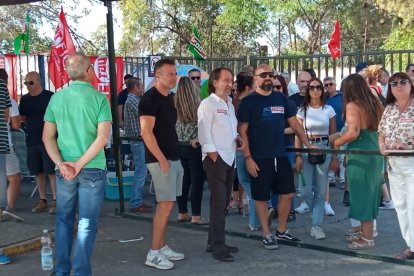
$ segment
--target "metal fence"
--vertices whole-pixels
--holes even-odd
[[[240,72],[245,65],[249,64],[255,67],[260,64],[264,63],[268,64],[279,72],[286,72],[290,73],[294,82],[299,71],[308,68],[314,69],[318,77],[322,79],[327,76],[331,76],[339,80],[356,71],[355,66],[360,62],[366,62],[369,64],[378,64],[387,69],[391,74],[400,71],[405,71],[405,68],[408,63],[414,63],[414,50],[396,50],[394,51],[358,52],[350,53],[344,53],[339,59],[333,60],[328,54],[316,55],[271,56],[264,57],[254,56],[246,56],[231,58],[208,58],[204,61],[199,61],[195,60],[191,57],[170,57],[180,64],[191,64],[199,67],[209,73],[216,68],[221,67],[225,67],[229,68],[235,73]],[[48,56],[23,55],[18,57],[18,62],[17,66],[18,78],[17,84],[19,96],[28,92],[23,85],[24,76],[30,71],[37,71],[41,74],[44,87],[54,91],[53,85],[50,81],[47,72]],[[149,66],[148,57],[124,57],[124,74],[130,74],[141,79],[145,82],[149,71]]]

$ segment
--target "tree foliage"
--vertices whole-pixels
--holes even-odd
[[[0,6],[0,52],[9,53],[14,51],[13,46],[13,42],[15,37],[24,31],[26,11],[30,11],[31,16],[30,29],[30,53],[49,52],[53,37],[48,36],[43,30],[46,24],[55,30],[61,7],[61,0],[49,0],[28,4],[4,6]],[[77,45],[77,49],[85,50],[87,47],[91,49],[96,48],[91,40],[80,35],[78,30],[73,26],[69,26],[72,37]],[[90,9],[85,9],[80,13],[74,11],[82,0],[74,0],[68,3],[69,9],[65,10],[66,18],[70,18],[75,23],[83,16],[89,13]],[[92,5],[102,4],[99,0],[86,0]]]

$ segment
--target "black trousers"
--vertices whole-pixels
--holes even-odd
[[[203,188],[204,182],[206,178],[203,168],[201,148],[202,147],[194,148],[190,145],[179,145],[179,155],[182,166],[184,170],[183,182],[182,187],[182,195],[177,198],[177,202],[179,213],[188,213],[187,203],[190,196],[192,216],[201,216],[201,205],[203,194]]]
[[[224,162],[219,155],[215,163],[208,155],[203,161],[203,166],[206,173],[210,191],[210,219],[208,239],[208,243],[211,247],[213,252],[217,252],[225,250],[225,215],[227,207],[230,201],[235,174],[234,164],[231,166]]]

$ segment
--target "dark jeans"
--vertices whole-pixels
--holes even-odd
[[[203,166],[207,176],[210,192],[210,219],[208,239],[208,244],[212,247],[213,252],[217,252],[225,250],[225,213],[231,197],[235,174],[234,165],[228,166],[219,155],[215,163],[208,155],[203,161]]]
[[[202,156],[201,151],[201,147],[195,148],[189,145],[179,145],[179,155],[182,167],[183,167],[184,171],[182,190],[182,196],[177,197],[177,201],[179,213],[188,213],[187,203],[190,194],[192,216],[201,216],[201,205],[203,194],[203,187],[205,179],[205,173],[203,169]]]

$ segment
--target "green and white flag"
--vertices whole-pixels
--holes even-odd
[[[30,38],[29,29],[30,19],[30,15],[29,10],[26,15],[25,26],[25,28],[24,33],[21,34],[17,36],[14,40],[14,48],[15,54],[19,55],[23,50],[25,54],[29,54],[29,36]]]
[[[205,60],[207,56],[205,52],[201,43],[200,37],[196,28],[197,27],[193,27],[193,32],[191,36],[190,43],[188,49],[189,52],[193,55],[194,59],[199,60]]]

